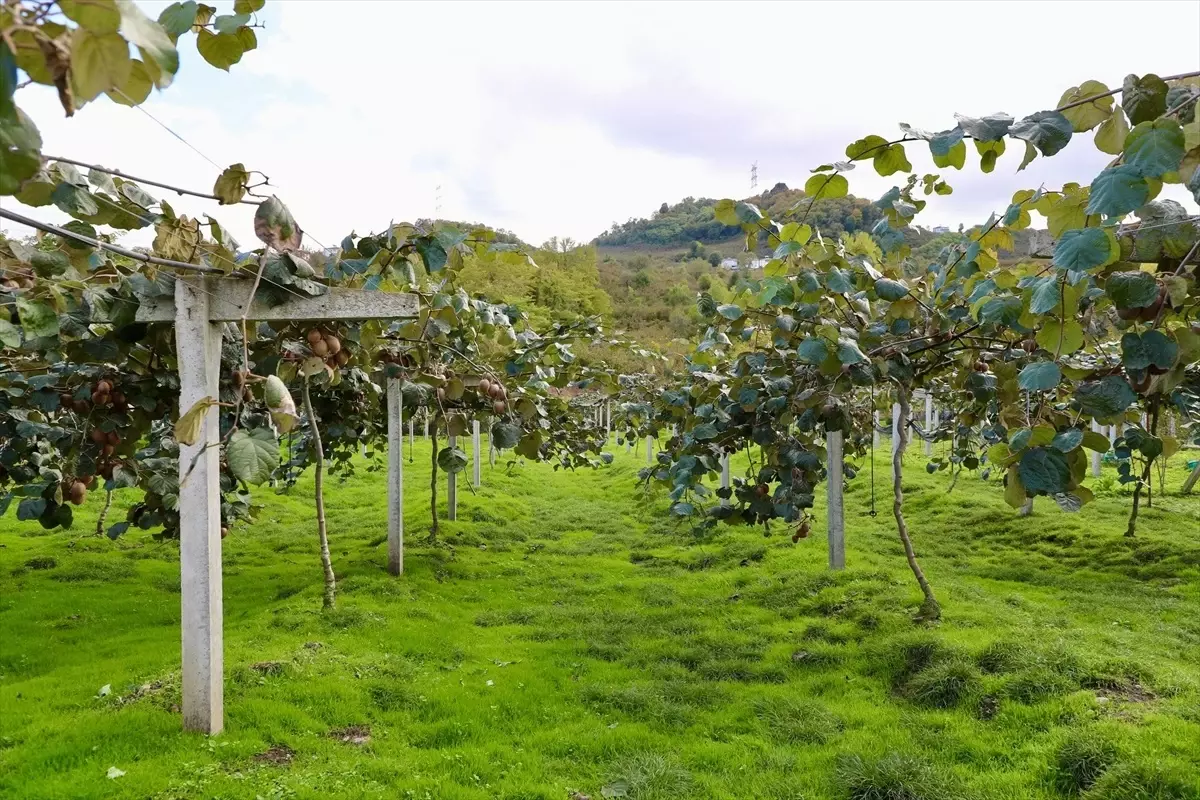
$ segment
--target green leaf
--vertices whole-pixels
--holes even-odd
[[[1025,142],[1025,154],[1018,168],[1018,172],[1022,171],[1037,157],[1037,150],[1030,142]]]
[[[1076,87],[1072,87],[1065,92],[1058,103],[1059,107],[1077,102],[1087,98],[1102,94],[1107,95],[1061,112],[1071,123],[1076,132],[1088,131],[1106,121],[1112,113],[1114,101],[1106,85],[1098,81],[1089,80]]]
[[[1126,369],[1141,370],[1153,367],[1163,373],[1175,365],[1179,350],[1178,345],[1160,330],[1149,330],[1142,334],[1131,331],[1124,334],[1121,339],[1122,362]]]
[[[1029,309],[1031,313],[1040,315],[1049,312],[1058,308],[1061,301],[1061,295],[1060,278],[1053,276],[1038,279],[1031,293],[1030,305]]]
[[[1098,380],[1083,382],[1076,387],[1075,398],[1083,414],[1096,418],[1108,418],[1125,412],[1128,407],[1137,401],[1137,395],[1124,377],[1114,375]]]
[[[1159,294],[1159,288],[1153,274],[1138,270],[1137,271],[1117,272],[1109,275],[1105,283],[1105,291],[1118,309],[1145,308],[1156,302]]]
[[[1018,376],[1018,384],[1021,389],[1027,391],[1048,391],[1054,389],[1058,384],[1061,378],[1061,371],[1055,362],[1044,361],[1031,363],[1023,368]]]
[[[1091,186],[1086,214],[1100,214],[1106,216],[1121,217],[1136,210],[1145,204],[1149,196],[1150,189],[1139,168],[1127,164],[1123,164],[1103,170],[1094,180]]]
[[[880,136],[876,135],[869,135],[848,145],[845,151],[847,157],[851,160],[856,160],[866,157],[873,157],[887,145],[887,140]]]
[[[792,222],[783,226],[779,237],[782,242],[790,242],[802,245],[808,242],[811,237],[812,233],[811,227],[806,224]]]
[[[116,33],[120,25],[121,16],[114,0],[59,0],[58,5],[64,15],[81,26],[96,34]]]
[[[1012,296],[1000,296],[991,299],[984,303],[979,312],[979,320],[984,323],[991,323],[1007,327],[1017,324],[1022,311],[1022,302],[1020,297]]]
[[[1020,479],[1018,465],[1014,464],[1008,468],[1006,476],[1004,496],[1005,502],[1013,508],[1020,508],[1026,500],[1027,494],[1025,489]]]
[[[174,427],[174,437],[177,442],[190,446],[195,445],[200,439],[205,416],[210,408],[218,403],[212,396],[206,396],[197,401],[184,413],[177,420]]]
[[[946,153],[940,155],[936,153],[932,153],[932,159],[935,165],[941,168],[952,167],[956,169],[962,169],[965,164],[966,154],[966,147],[964,142],[960,140],[950,146]],[[931,141],[931,152],[933,149],[933,144]]]
[[[170,38],[174,41],[181,35],[190,30],[196,21],[197,3],[193,0],[187,0],[187,2],[173,2],[161,12],[158,18],[159,23]]]
[[[1087,271],[1105,266],[1116,261],[1120,254],[1119,247],[1113,234],[1110,230],[1102,228],[1083,228],[1065,231],[1056,245],[1052,263],[1061,270]]]
[[[138,47],[147,68],[147,74],[159,89],[169,87],[179,67],[179,56],[172,39],[162,25],[148,18],[132,0],[116,0],[121,14],[121,34],[132,44]]]
[[[238,29],[250,22],[250,14],[223,15],[216,16],[213,22],[213,26],[218,33],[225,34],[236,34]]]
[[[213,66],[226,71],[233,65],[239,62],[245,51],[243,43],[236,33],[225,33],[215,34],[206,29],[202,29],[197,35],[197,48],[202,57]]]
[[[258,485],[269,480],[274,470],[278,467],[280,458],[280,448],[274,433],[271,429],[264,427],[247,430],[242,429],[235,431],[230,438],[226,448],[226,461],[230,470],[235,477],[247,484]]]
[[[1166,100],[1169,87],[1158,75],[1148,74],[1140,78],[1136,75],[1130,74],[1124,78],[1122,90],[1122,105],[1131,122],[1135,125],[1153,120],[1167,111]]]
[[[1073,353],[1082,347],[1084,340],[1082,325],[1076,319],[1069,319],[1064,322],[1055,319],[1046,321],[1038,331],[1035,338],[1038,345],[1043,349],[1064,356]]]
[[[468,460],[466,453],[456,447],[452,448],[447,447],[439,451],[437,458],[438,467],[445,472],[451,474],[460,472],[466,467]]]
[[[21,325],[27,339],[31,339],[43,337],[56,337],[59,333],[59,316],[51,306],[35,300],[28,299],[19,295],[15,300]]]
[[[1094,141],[1095,145],[1100,151],[1113,155],[1119,155],[1123,150],[1126,137],[1130,129],[1124,113],[1121,107],[1117,106],[1114,111],[1101,125],[1097,130]]]
[[[878,174],[885,177],[898,172],[910,172],[912,167],[906,156],[905,150],[902,144],[897,143],[879,151],[874,157],[873,164],[875,169]]]
[[[797,359],[805,363],[812,365],[819,365],[826,360],[829,354],[828,347],[823,339],[815,337],[808,337],[801,342],[797,349]]]
[[[974,118],[955,114],[955,118],[960,128],[978,142],[984,143],[1001,141],[1013,125],[1014,119],[1011,115],[997,113],[978,118]]]
[[[427,271],[431,274],[439,272],[444,269],[448,261],[448,255],[442,244],[435,237],[421,237],[415,241],[415,247],[424,264]]]
[[[111,101],[122,105],[133,106],[141,105],[147,99],[153,87],[153,81],[144,62],[137,59],[132,59],[129,77],[124,84],[106,92]]]
[[[235,14],[251,14],[262,9],[265,4],[265,0],[235,0],[234,7]]]
[[[45,511],[47,506],[47,502],[44,498],[38,497],[27,497],[19,503],[17,511],[17,519],[20,521],[28,521],[40,518]]]
[[[1014,124],[1008,133],[1012,137],[1026,141],[1035,146],[1045,156],[1053,156],[1064,148],[1071,139],[1073,129],[1071,123],[1062,113],[1055,111],[1041,111],[1033,114]]]
[[[128,79],[132,67],[127,41],[119,33],[95,34],[83,27],[75,29],[72,37],[71,58],[71,72],[74,95],[79,102],[90,101],[103,92],[124,84]]]
[[[804,193],[811,198],[836,199],[844,197],[848,194],[848,181],[843,175],[836,174],[817,174],[810,177],[806,182],[804,188]]]
[[[1036,495],[1047,495],[1065,492],[1068,488],[1071,476],[1070,467],[1063,453],[1056,448],[1043,446],[1031,448],[1024,452],[1018,464],[1018,471],[1022,484],[1027,492]]]
[[[846,271],[836,267],[832,267],[825,275],[825,282],[826,288],[833,292],[840,293],[853,292],[853,286],[851,275]]]
[[[245,195],[249,178],[249,174],[242,163],[236,163],[226,168],[217,179],[212,193],[217,196],[221,205],[239,203]]]
[[[1174,172],[1178,170],[1185,151],[1183,129],[1175,119],[1158,119],[1153,121],[1138,123],[1125,139],[1125,164],[1139,170],[1144,177],[1160,177],[1169,172]]]
[[[725,304],[717,307],[717,313],[730,320],[737,320],[743,316],[743,311],[737,304]]]
[[[0,318],[0,346],[7,348],[15,349],[21,347],[21,338],[19,329],[15,326],[6,318]]]
[[[1097,431],[1084,430],[1081,441],[1084,447],[1095,452],[1106,453],[1112,447],[1107,437]]]
[[[888,301],[894,301],[902,299],[908,295],[908,288],[904,283],[886,278],[881,278],[875,281],[874,287],[877,295],[882,299]]]
[[[516,446],[520,439],[522,431],[518,425],[512,423],[496,421],[492,426],[490,433],[492,444],[498,449],[510,449]]]
[[[297,250],[301,245],[303,233],[287,208],[275,195],[259,204],[254,219],[254,228],[256,236],[268,246],[282,252]]]
[[[851,365],[867,361],[865,354],[863,354],[857,343],[847,338],[843,338],[838,340],[837,353],[838,361],[842,364],[847,365]]]
[[[1056,435],[1049,445],[1064,453],[1069,453],[1076,449],[1083,442],[1084,436],[1084,431],[1077,428],[1067,428]]]
[[[982,172],[989,173],[993,171],[998,157],[1005,152],[1005,141],[1001,138],[1000,140],[987,142],[976,140],[975,145],[977,151],[981,157],[980,167]]]
[[[717,201],[714,205],[714,216],[717,221],[724,225],[731,226],[735,226],[739,224],[739,220],[735,208],[735,201],[728,199],[724,199]]]
[[[37,174],[41,166],[40,150],[42,143],[39,132],[32,122],[18,107],[14,115],[0,115],[0,196],[14,194],[20,189],[21,183]]]

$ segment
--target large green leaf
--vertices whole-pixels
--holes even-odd
[[[510,449],[516,446],[519,440],[522,432],[520,426],[507,422],[497,421],[492,426],[490,434],[492,444],[498,449]]]
[[[1117,106],[1114,111],[1104,123],[1097,129],[1094,141],[1096,147],[1101,151],[1113,155],[1118,155],[1123,151],[1125,139],[1130,129],[1124,113],[1121,107]]]
[[[197,48],[203,58],[213,66],[226,71],[233,65],[239,62],[245,51],[244,44],[236,33],[225,33],[215,34],[206,29],[202,29],[197,35]]]
[[[122,85],[127,81],[132,68],[128,44],[119,33],[96,34],[84,28],[75,28],[72,38],[71,59],[72,86],[76,100],[83,102],[90,101],[103,92]]]
[[[213,194],[218,197],[221,204],[236,204],[244,197],[249,178],[249,174],[242,163],[236,163],[225,169],[215,182]]]
[[[121,32],[130,43],[137,46],[148,68],[148,75],[160,89],[170,85],[179,67],[179,56],[172,39],[162,25],[148,18],[132,0],[116,0],[121,14]]]
[[[1057,364],[1050,361],[1043,361],[1029,364],[1020,371],[1018,378],[1018,386],[1025,391],[1046,391],[1056,388],[1061,378],[1061,373]]]
[[[977,118],[954,114],[960,128],[978,142],[993,142],[1002,140],[1012,127],[1014,120],[1012,116],[1001,113],[997,113]]]
[[[1017,466],[1021,482],[1028,493],[1036,495],[1047,495],[1065,492],[1068,488],[1071,476],[1070,467],[1064,454],[1056,448],[1047,446],[1029,448],[1023,454]]]
[[[107,95],[112,101],[122,105],[133,106],[141,105],[148,97],[154,84],[153,79],[144,62],[133,58],[129,76],[124,84],[107,91]]]
[[[188,0],[184,2],[173,2],[160,13],[158,21],[170,38],[174,40],[191,29],[196,21],[197,3],[193,0]]]
[[[1137,124],[1125,139],[1125,163],[1129,166],[1138,169],[1142,175],[1149,177],[1159,177],[1167,173],[1178,170],[1185,151],[1183,129],[1175,119],[1158,119]]]
[[[805,183],[804,190],[805,194],[812,198],[835,199],[845,197],[848,192],[848,180],[840,174],[817,174],[810,177]]]
[[[1122,413],[1137,400],[1137,395],[1124,377],[1114,375],[1097,380],[1083,382],[1076,387],[1075,398],[1084,414],[1097,418],[1108,418]]]
[[[1085,271],[1105,266],[1116,261],[1120,254],[1119,247],[1112,232],[1103,228],[1083,228],[1065,231],[1056,245],[1052,263],[1060,269],[1067,270]]]
[[[1071,427],[1059,432],[1055,436],[1050,445],[1063,453],[1068,453],[1074,451],[1084,441],[1084,431],[1078,428]]]
[[[37,174],[41,166],[40,150],[42,142],[39,132],[31,120],[17,107],[14,114],[0,115],[0,196],[15,194],[20,189],[21,183]]]
[[[1160,330],[1150,330],[1141,334],[1131,331],[1125,333],[1121,339],[1122,363],[1128,369],[1140,370],[1152,367],[1164,372],[1173,367],[1177,359],[1179,350],[1178,345]]]
[[[16,297],[16,304],[21,324],[27,339],[58,336],[59,330],[59,317],[53,308],[44,303],[22,297]]]
[[[1055,275],[1038,279],[1032,290],[1029,309],[1031,313],[1040,315],[1059,308],[1061,301],[1061,292],[1060,279]]]
[[[965,164],[966,154],[966,147],[964,142],[960,140],[950,146],[945,153],[932,152],[932,159],[934,164],[940,168],[944,168],[951,167],[957,169],[962,169]],[[933,144],[931,141],[931,152],[933,149]]]
[[[1061,356],[1068,355],[1078,350],[1083,346],[1084,340],[1082,325],[1076,319],[1069,319],[1062,321],[1055,319],[1048,319],[1038,331],[1035,338],[1038,345],[1043,349]]]
[[[895,301],[901,299],[908,295],[908,287],[902,282],[886,278],[881,278],[875,281],[875,289],[876,293],[881,299],[889,301]]]
[[[1064,148],[1070,140],[1073,132],[1072,124],[1062,113],[1055,111],[1041,111],[1033,114],[1013,124],[1009,132],[1009,136],[1026,141],[1033,145],[1045,156],[1053,156]]]
[[[275,195],[259,204],[254,219],[254,229],[257,237],[267,245],[282,252],[300,249],[303,233],[287,208]]]
[[[448,447],[439,451],[437,458],[437,463],[439,468],[444,471],[451,474],[460,472],[466,467],[468,460],[466,453],[456,447],[452,448]]]
[[[1105,285],[1105,291],[1118,309],[1143,308],[1151,305],[1158,299],[1159,289],[1154,275],[1138,270],[1112,273],[1108,276]]]
[[[1166,110],[1166,98],[1168,91],[1168,86],[1158,75],[1148,74],[1140,78],[1134,74],[1130,74],[1124,79],[1122,91],[1122,104],[1126,113],[1133,124],[1150,121],[1162,115]]]
[[[888,176],[898,172],[908,172],[912,170],[912,166],[908,160],[902,144],[894,144],[881,150],[874,156],[873,163],[876,172],[882,176]]]
[[[121,20],[121,16],[116,4],[115,0],[59,0],[58,5],[64,15],[95,34],[117,33]]]
[[[19,329],[15,326],[6,318],[0,318],[0,346],[15,349],[20,347],[21,343],[21,338]]]
[[[1004,139],[986,142],[976,139],[975,144],[977,151],[981,157],[980,168],[983,173],[989,173],[994,170],[998,157],[1004,153],[1006,148]]]
[[[1022,311],[1022,301],[1020,297],[1012,296],[999,296],[987,300],[981,307],[979,313],[979,320],[984,323],[991,323],[1007,327],[1017,324]]]
[[[1089,80],[1076,87],[1072,87],[1065,92],[1057,105],[1060,107],[1100,95],[1106,95],[1061,112],[1071,123],[1076,133],[1089,130],[1104,122],[1112,113],[1114,101],[1107,86],[1099,81]]]
[[[253,485],[259,485],[269,480],[274,470],[278,467],[280,458],[280,448],[274,433],[270,428],[263,427],[246,430],[238,430],[233,433],[226,447],[226,461],[232,474],[241,481]]]
[[[729,320],[736,320],[741,318],[744,313],[741,307],[735,304],[725,304],[717,307],[717,313]]]
[[[1086,214],[1121,217],[1145,205],[1150,189],[1140,168],[1126,164],[1122,164],[1102,171],[1092,182]]]
[[[829,354],[828,347],[823,339],[815,337],[810,337],[802,341],[797,349],[797,358],[801,361],[813,365],[819,365],[826,360]]]

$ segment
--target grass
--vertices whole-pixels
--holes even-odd
[[[1196,800],[1200,794],[1200,497],[1156,496],[1133,541],[1121,536],[1129,499],[1106,491],[1078,514],[1065,514],[1039,499],[1033,518],[1019,520],[993,487],[965,475],[948,495],[945,474],[928,476],[918,455],[910,457],[908,511],[914,542],[946,612],[941,625],[919,628],[911,620],[920,602],[887,511],[884,453],[876,463],[879,517],[870,518],[868,470],[847,490],[848,570],[828,573],[821,526],[797,546],[782,530],[729,529],[711,540],[700,540],[665,514],[666,498],[644,496],[633,484],[644,457],[619,449],[612,467],[568,475],[534,463],[487,469],[477,495],[461,484],[459,521],[445,524],[441,546],[426,545],[428,453],[418,442],[415,464],[406,465],[407,572],[398,580],[385,573],[385,500],[382,474],[366,472],[330,489],[328,515],[340,591],[338,609],[322,614],[311,482],[286,495],[256,494],[265,504],[255,525],[237,525],[224,543],[227,730],[214,738],[179,731],[179,550],[139,533],[115,542],[86,536],[99,503],[80,509],[77,532],[49,534],[0,519],[0,798],[487,798],[564,800],[576,792],[595,798],[777,798],[781,800],[1016,800],[1039,798]],[[1167,484],[1184,479],[1180,462]]]

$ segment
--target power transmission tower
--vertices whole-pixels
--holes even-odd
[[[755,191],[758,184],[758,173],[757,162],[755,162],[751,165],[750,174],[750,186],[752,195]]]

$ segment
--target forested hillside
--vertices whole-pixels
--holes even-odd
[[[596,238],[595,243],[602,247],[685,247],[694,241],[711,244],[742,238],[740,227],[724,225],[716,220],[713,213],[714,199],[689,197],[673,205],[665,203],[649,218],[631,218],[624,223],[617,223]],[[842,233],[869,229],[884,215],[868,200],[848,195],[842,198],[818,200],[808,218],[808,222],[823,235],[835,237]],[[783,217],[807,197],[802,190],[789,188],[785,183],[777,183],[772,189],[747,199],[774,219]]]

